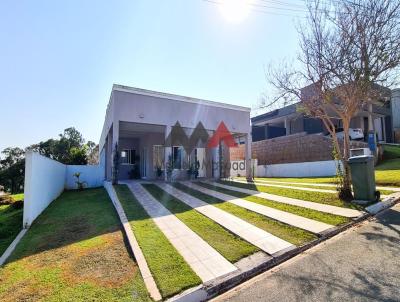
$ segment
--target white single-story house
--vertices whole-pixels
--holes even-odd
[[[106,181],[116,178],[120,180],[132,178],[151,179],[166,179],[168,173],[173,174],[175,179],[182,179],[189,175],[188,171],[193,164],[198,165],[197,177],[217,178],[221,176],[221,162],[223,162],[223,143],[227,132],[231,133],[234,140],[240,144],[245,144],[246,153],[245,162],[250,163],[251,159],[251,137],[250,108],[153,91],[118,85],[113,85],[99,144],[100,156],[100,166],[104,167]],[[218,136],[219,145],[210,145],[211,138]],[[246,164],[246,175],[251,176],[250,168],[251,164]],[[224,129],[221,134],[217,129]]]

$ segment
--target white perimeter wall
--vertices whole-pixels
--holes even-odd
[[[30,226],[31,224],[49,204],[63,192],[65,184],[66,167],[67,166],[58,162],[33,152],[27,152],[26,155],[25,178],[24,195],[24,202],[23,225],[25,227]]]
[[[242,177],[246,177],[245,160],[238,160],[236,161],[230,161],[230,176],[233,177],[238,177],[238,176]],[[251,161],[252,165],[251,170],[253,177],[257,177],[259,176],[258,172],[259,170],[258,168],[263,166],[257,166],[258,162],[258,160],[256,159],[252,159]]]
[[[331,160],[332,161],[318,161],[312,162],[290,163],[281,164],[265,165],[261,165],[257,166],[257,176],[260,177],[314,177],[331,176],[336,175],[336,165],[335,161]]]
[[[80,179],[81,182],[86,182],[86,187],[99,187],[103,185],[104,177],[104,169],[100,169],[100,166],[96,165],[67,165],[65,180],[65,189],[70,190],[77,189],[76,179],[73,175],[78,172],[81,172]]]
[[[87,181],[87,187],[96,187],[101,186],[104,179],[104,168],[102,164],[98,165],[65,165],[56,161],[34,152],[26,152],[25,175],[24,202],[23,227],[29,227],[35,219],[46,209],[48,205],[62,193],[66,189],[76,189],[76,178],[72,175],[77,172],[81,172],[80,181]]]

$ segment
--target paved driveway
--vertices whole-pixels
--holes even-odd
[[[274,270],[267,272],[215,299],[217,301],[353,301],[400,301],[400,203],[398,205],[377,216],[373,221],[364,223],[360,226],[354,228],[287,262]]]

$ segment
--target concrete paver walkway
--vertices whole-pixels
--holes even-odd
[[[208,281],[235,271],[238,269],[221,255],[206,242],[163,206],[148,192],[138,183],[129,183],[128,185],[134,195],[164,234],[189,265],[204,283]]]
[[[266,179],[255,179],[256,182],[268,183],[288,185],[294,185],[322,187],[336,187],[336,184],[330,183],[318,183],[298,182],[294,182],[278,181]],[[400,192],[400,188],[396,187],[379,186],[375,187],[379,190],[385,190],[389,191]]]
[[[241,219],[203,201],[177,189],[168,184],[162,183],[158,183],[157,185],[166,192],[193,208],[204,215],[250,243],[258,247],[262,250],[273,256],[295,248],[295,246],[290,243],[275,236]]]
[[[315,210],[322,212],[333,214],[346,217],[352,218],[360,216],[363,214],[362,212],[357,210],[345,208],[324,204],[297,199],[276,195],[243,188],[235,186],[225,185],[220,183],[212,182],[213,185],[223,188],[244,193],[247,194],[267,199],[273,201],[294,205]]]
[[[332,225],[317,221],[297,215],[252,202],[244,199],[238,198],[234,196],[222,193],[214,190],[208,189],[194,183],[188,182],[184,182],[184,184],[192,188],[201,192],[209,195],[214,196],[219,199],[226,201],[255,212],[287,224],[293,226],[309,231],[313,233],[318,234],[325,232],[330,229],[335,227]]]

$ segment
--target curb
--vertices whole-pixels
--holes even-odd
[[[366,211],[372,215],[374,215],[392,206],[400,200],[400,193],[394,193],[385,198],[384,200],[371,205],[365,208]]]
[[[4,252],[2,256],[0,258],[0,266],[2,266],[6,261],[15,249],[17,245],[23,237],[28,230],[29,229],[26,228],[22,229],[9,246]]]
[[[341,226],[333,228],[330,231],[323,234],[317,239],[304,245],[288,251],[275,257],[268,255],[263,252],[258,252],[242,259],[234,264],[240,269],[226,276],[218,278],[192,289],[186,291],[166,301],[192,302],[207,301],[258,275],[278,265],[319,244],[344,231],[362,222],[372,215],[368,213],[364,213],[350,222]]]

